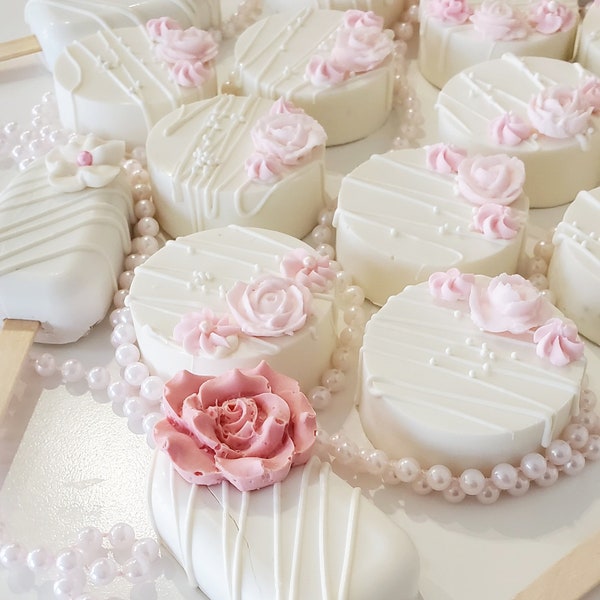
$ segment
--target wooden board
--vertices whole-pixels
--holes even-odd
[[[37,39],[34,35],[24,37],[0,43],[0,61],[10,60],[18,57],[36,53],[42,50]]]

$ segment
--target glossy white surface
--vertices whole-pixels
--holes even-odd
[[[110,404],[97,404],[89,393],[76,386],[64,386],[56,380],[40,380],[29,368],[24,371],[9,418],[0,429],[0,468],[4,482],[0,495],[0,517],[14,538],[31,548],[42,545],[56,551],[73,542],[77,530],[93,524],[105,530],[120,520],[132,524],[139,536],[152,534],[146,506],[145,473],[150,465],[150,454],[142,437],[131,434],[124,419],[113,414]],[[600,528],[600,464],[591,464],[575,479],[563,478],[551,489],[534,489],[522,498],[507,498],[490,507],[471,502],[456,506],[441,502],[437,497],[420,497],[403,488],[380,488],[374,481],[364,477],[365,493],[413,537],[422,559],[421,594],[424,600],[507,600],[560,557]],[[53,84],[39,57],[28,57],[0,65],[0,121],[28,121],[30,108]],[[170,600],[202,600],[204,596],[188,586],[182,569],[169,560],[154,592],[142,589],[130,594],[129,586],[119,583],[92,591],[95,597]],[[75,345],[51,349],[61,359],[75,356],[83,361],[85,366],[108,365],[116,373],[106,324]],[[334,169],[350,168],[374,152],[388,149],[390,134],[378,133],[366,141],[337,149],[328,160]],[[0,36],[2,40],[28,33],[21,16],[24,0],[15,0],[0,5]],[[532,235],[545,230],[559,220],[562,209],[534,211]],[[349,411],[350,396],[321,417],[325,428],[332,432]],[[0,598],[7,600],[50,598],[48,593],[15,594],[10,590],[6,572],[0,569]],[[435,94],[428,87],[418,88],[423,105],[430,106]],[[590,368],[594,388],[600,392],[598,360]],[[589,594],[585,600],[599,600],[600,591]],[[354,419],[347,424],[351,432],[357,432]],[[431,119],[426,125],[431,136]]]

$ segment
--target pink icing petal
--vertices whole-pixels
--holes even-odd
[[[441,143],[425,146],[426,158],[426,165],[429,169],[441,174],[451,174],[457,172],[458,166],[467,155],[467,151],[451,144]]]
[[[343,19],[343,26],[350,29],[357,27],[373,27],[382,30],[384,25],[384,18],[371,11],[365,11],[354,9],[345,11]]]
[[[519,116],[511,112],[507,112],[490,121],[490,133],[492,141],[500,145],[515,146],[532,136],[534,131],[533,127]]]
[[[237,325],[230,323],[227,315],[216,316],[210,309],[204,309],[183,315],[179,323],[175,325],[173,332],[173,339],[180,343],[186,352],[193,355],[202,354],[213,356],[224,356],[237,348],[239,329]]]
[[[294,414],[297,416],[292,420],[288,434],[294,443],[295,447],[295,453],[293,459],[293,465],[305,463],[311,456],[316,437],[317,424],[317,420],[315,412],[309,404],[304,394],[296,393],[297,397],[303,396],[302,404],[305,405],[305,409],[299,408]],[[288,395],[288,404],[293,405],[297,402],[291,402]]]
[[[162,402],[162,408],[168,418],[174,417],[178,417],[181,413],[185,400],[190,396],[195,395],[204,382],[213,378],[209,376],[196,375],[186,370],[182,370],[176,374],[168,381],[165,384]]]
[[[198,391],[198,395],[200,406],[205,410],[209,407],[214,406],[218,406],[218,402],[227,399],[243,397],[250,397],[270,391],[270,386],[268,381],[264,376],[250,374],[237,369],[233,369],[220,376],[207,379]]]
[[[212,69],[207,67],[201,60],[181,60],[176,62],[170,67],[169,72],[171,80],[181,87],[200,87],[210,78],[213,73]]]
[[[288,278],[293,279],[313,292],[324,292],[331,288],[334,280],[336,276],[335,272],[331,267],[331,263],[328,257],[309,253],[305,248],[298,248],[293,250],[284,256],[281,263],[281,271],[284,276]]]
[[[466,0],[431,0],[427,5],[428,15],[451,25],[460,25],[466,23],[473,12]]]
[[[216,58],[218,51],[218,45],[213,38],[211,33],[194,27],[190,27],[184,30],[168,30],[161,37],[155,51],[158,58],[169,63],[176,63],[180,61],[199,61],[206,63]]]
[[[586,78],[580,88],[580,97],[583,104],[592,109],[593,114],[596,114],[600,109],[600,79],[594,76]]]
[[[276,182],[281,179],[281,175],[286,167],[277,156],[270,154],[264,154],[259,152],[255,152],[246,160],[245,167],[249,179],[262,183],[271,184]]]
[[[357,73],[367,72],[376,68],[394,51],[393,33],[390,29],[382,31],[374,27],[357,27],[352,29],[344,28],[338,31],[335,42],[330,54],[331,63],[335,64],[337,68],[346,72]]]
[[[167,17],[161,17],[159,18],[151,19],[146,24],[146,29],[151,40],[158,41],[169,31],[182,29],[181,25],[174,19]]]
[[[520,159],[501,154],[486,156],[475,156],[466,158],[458,165],[457,180],[458,190],[463,197],[473,204],[480,205],[490,202],[505,205],[511,204],[521,195],[525,179],[525,168],[523,163]]]
[[[479,32],[484,38],[496,41],[508,41],[524,39],[529,34],[529,27],[525,15],[504,0],[484,0],[481,4],[474,12],[470,19],[473,24],[475,31]]]
[[[529,14],[529,23],[540,33],[550,35],[561,31],[565,31],[572,28],[576,22],[575,14],[566,6],[554,0],[541,0],[531,8]]]
[[[302,108],[298,107],[288,100],[280,96],[273,104],[269,110],[269,114],[304,114],[305,111]]]
[[[326,87],[340,84],[348,77],[349,73],[343,66],[340,66],[331,59],[320,55],[314,55],[309,61],[306,67],[305,73],[305,77],[314,87]]]
[[[473,226],[474,230],[480,232],[488,239],[503,239],[507,240],[515,237],[520,229],[520,226],[514,211],[509,207],[492,203],[488,203],[479,207],[473,216]]]
[[[571,362],[578,360],[584,355],[584,344],[579,338],[576,325],[570,320],[565,320],[558,318],[551,318],[534,332],[533,341],[537,344],[536,348],[536,352],[539,357],[547,359],[555,366],[565,366]]]
[[[451,268],[446,272],[437,272],[432,274],[429,278],[428,282],[430,294],[437,299],[448,302],[453,302],[465,300],[469,297],[475,279],[473,274],[463,274],[456,268]]]

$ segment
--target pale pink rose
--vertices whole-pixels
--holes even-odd
[[[328,257],[317,254],[309,253],[305,248],[298,248],[293,250],[284,256],[281,263],[281,271],[284,276],[288,278],[293,279],[313,292],[324,292],[331,288],[336,276],[335,272],[331,267],[331,263]]]
[[[258,120],[251,131],[251,135],[255,148],[258,152],[276,157],[285,165],[292,166],[300,163],[311,154],[314,149],[324,146],[326,141],[326,134],[323,128],[315,119],[304,113],[282,113],[280,114],[268,114]]]
[[[343,19],[343,26],[347,28],[364,27],[373,27],[382,30],[384,25],[384,19],[372,11],[363,11],[355,9],[351,9],[346,11],[345,11]]]
[[[173,339],[180,344],[187,353],[194,355],[202,354],[210,356],[221,357],[228,355],[236,349],[238,345],[239,326],[230,322],[228,315],[216,316],[208,307],[200,310],[185,314],[175,326],[173,332]]]
[[[330,60],[337,68],[348,72],[357,73],[367,72],[376,68],[394,51],[393,33],[390,29],[382,31],[374,27],[358,27],[353,29],[341,29],[338,33],[333,47],[330,54]]]
[[[563,139],[582,134],[588,129],[591,115],[593,109],[585,102],[580,91],[564,85],[557,85],[544,90],[531,99],[528,106],[528,116],[533,126],[542,134],[554,138]]]
[[[302,108],[298,107],[291,102],[287,100],[283,97],[279,97],[272,105],[269,111],[270,114],[304,114],[305,111]]]
[[[201,61],[191,61],[181,60],[171,64],[169,71],[171,80],[181,87],[200,87],[210,78],[213,73],[212,68],[208,67]]]
[[[285,167],[277,157],[273,155],[266,155],[261,153],[255,152],[245,161],[245,166],[248,177],[252,180],[264,183],[273,183],[279,180]]]
[[[496,41],[509,41],[523,39],[529,34],[529,27],[525,15],[515,8],[503,0],[484,0],[480,6],[476,9],[470,19],[476,31],[482,34],[485,38]]]
[[[539,0],[531,9],[529,13],[529,22],[533,28],[540,33],[549,35],[570,29],[576,24],[576,16],[568,7],[554,0]]]
[[[490,202],[505,205],[511,204],[521,195],[525,179],[525,168],[523,163],[520,159],[502,154],[484,156],[478,155],[466,158],[458,165],[457,180],[458,190],[463,197],[473,204],[480,205]]]
[[[179,61],[200,61],[205,63],[211,61],[217,56],[218,50],[218,46],[211,33],[194,27],[190,27],[184,30],[169,30],[165,32],[160,39],[155,49],[156,54],[159,60],[163,60],[169,63],[175,63]]]
[[[472,225],[474,230],[482,233],[485,238],[490,239],[503,239],[507,240],[515,237],[520,229],[520,225],[514,211],[509,207],[493,203],[488,203],[478,207],[473,217]]]
[[[466,23],[473,12],[466,0],[430,0],[427,4],[427,9],[428,15],[451,25],[460,25]]]
[[[457,172],[458,166],[467,155],[466,150],[457,147],[451,144],[437,143],[436,144],[425,146],[426,158],[426,165],[429,169],[441,174],[449,175]]]
[[[528,280],[519,275],[502,274],[490,280],[488,284],[482,286],[476,282],[471,291],[469,298],[472,320],[481,330],[499,333],[506,332],[517,334],[522,334],[540,325],[546,321],[550,313],[550,304]]]
[[[227,293],[226,298],[230,311],[244,333],[248,335],[262,337],[272,337],[284,335],[291,335],[296,331],[304,326],[310,311],[312,296],[310,290],[304,286],[290,279],[271,275],[265,275],[250,283],[237,282],[231,290]]]
[[[226,480],[243,492],[259,489],[281,481],[287,476],[292,466],[303,464],[310,458],[316,437],[316,416],[305,395],[301,392],[297,381],[272,370],[264,361],[255,368],[246,370],[233,370],[218,376],[203,376],[184,371],[178,373],[166,383],[162,404],[166,418],[158,422],[154,430],[154,437],[158,448],[169,456],[175,469],[189,483],[197,485],[214,485]]]
[[[339,84],[348,78],[349,73],[342,67],[337,65],[331,58],[318,55],[314,55],[309,61],[306,67],[305,73],[305,77],[314,87],[325,87]]]
[[[586,78],[580,88],[580,94],[582,103],[587,106],[592,108],[592,113],[595,114],[600,110],[600,79],[594,76],[591,76]]]
[[[182,29],[181,25],[174,19],[167,17],[162,17],[158,18],[152,19],[146,23],[146,30],[151,40],[158,41],[169,31],[178,30]]]
[[[506,112],[491,121],[489,127],[492,140],[499,145],[511,146],[515,146],[519,144],[530,137],[534,131],[533,127],[519,116],[511,112]]]
[[[446,272],[437,272],[432,274],[429,278],[428,283],[431,296],[436,299],[448,302],[455,302],[465,300],[469,297],[475,279],[473,274],[463,274],[458,268],[451,268]]]
[[[578,331],[575,323],[570,320],[564,320],[555,317],[550,319],[534,332],[533,341],[537,344],[536,349],[536,354],[541,358],[546,358],[555,366],[564,366],[573,361],[578,360],[583,356],[584,350],[584,345],[578,335]]]

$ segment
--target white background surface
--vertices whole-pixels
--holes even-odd
[[[77,531],[91,524],[105,531],[121,520],[133,525],[138,536],[152,535],[146,508],[145,480],[150,454],[143,438],[128,431],[125,419],[114,414],[110,404],[97,403],[83,386],[63,386],[58,379],[41,380],[28,365],[24,370],[8,418],[0,427],[0,516],[10,537],[30,549],[42,545],[55,552],[74,542]],[[524,498],[503,498],[493,506],[483,506],[475,501],[452,506],[435,497],[420,497],[403,488],[379,489],[374,481],[364,480],[365,494],[411,534],[420,552],[422,563],[421,592],[423,600],[508,600],[551,564],[600,528],[600,463],[588,465],[577,478],[562,477],[551,489],[533,488]],[[0,124],[13,120],[24,124],[30,121],[30,109],[53,84],[38,55],[0,64]],[[155,586],[133,589],[119,581],[105,589],[91,590],[96,598],[203,598],[199,592],[189,588],[180,568],[166,560],[164,573]],[[78,357],[86,366],[107,365],[117,374],[108,337],[111,329],[105,323],[75,345],[49,349],[60,358]],[[387,150],[391,135],[390,128],[369,140],[330,152],[329,166],[343,172],[368,157],[371,152]],[[29,33],[22,19],[24,0],[0,0],[0,42]],[[0,570],[0,600],[48,598],[48,588],[16,595],[6,572]],[[419,81],[418,88],[427,118],[427,141],[434,141],[433,90]],[[351,393],[324,416],[322,424],[331,432],[340,425],[349,409]],[[563,209],[534,212],[535,233],[542,231],[558,219]],[[594,390],[600,391],[599,349],[592,348],[594,356],[589,369]],[[599,590],[588,595],[585,600],[600,600]],[[2,171],[0,183],[10,175]]]

